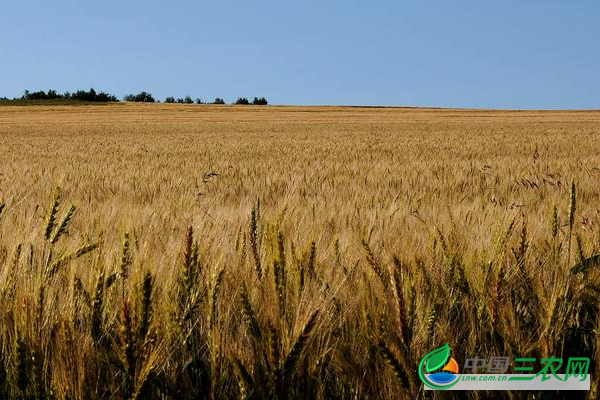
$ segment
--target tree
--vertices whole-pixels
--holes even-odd
[[[201,98],[196,98],[195,100],[196,104],[203,104],[203,100],[202,102]]]
[[[258,97],[254,97],[252,104],[255,105],[268,105],[268,101],[263,97],[257,98]]]
[[[56,99],[60,97],[56,90],[50,89],[49,89],[47,93],[47,99]]]
[[[184,98],[184,103],[187,104],[193,104],[193,100],[192,99],[189,95]]]
[[[250,104],[247,98],[243,97],[239,97],[235,102],[234,104],[239,105],[246,105]]]
[[[96,92],[92,87],[89,91],[79,90],[73,93],[67,92],[62,94],[53,89],[50,89],[46,92],[42,91],[30,92],[29,90],[25,90],[21,100],[69,100],[91,102],[118,102],[118,99],[113,95],[103,92]]]
[[[147,93],[143,91],[143,92],[140,93],[139,97],[140,97],[142,102],[148,102],[152,103],[156,101],[155,100],[150,93]]]
[[[175,103],[175,101],[174,97],[170,96],[165,99],[165,103]]]
[[[47,100],[48,98],[47,93],[46,95],[45,91],[29,92],[27,89],[24,93],[23,99],[30,100]]]
[[[222,105],[226,103],[225,102],[222,98],[217,97],[212,103],[213,104],[218,104]]]
[[[150,93],[143,91],[136,95],[132,94],[126,95],[124,98],[125,101],[130,102],[146,102],[153,103],[156,101],[155,100]]]

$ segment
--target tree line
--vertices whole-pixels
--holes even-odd
[[[25,90],[23,94],[20,98],[13,98],[14,101],[21,100],[66,100],[92,102],[117,102],[119,101],[116,96],[107,93],[102,91],[97,92],[92,88],[89,91],[81,90],[71,93],[70,92],[60,93],[53,89],[48,90],[47,92],[42,90],[30,92],[29,90]],[[4,97],[2,100],[11,100]]]
[[[97,92],[92,88],[88,91],[82,89],[72,93],[68,92],[60,93],[53,89],[30,92],[26,89],[21,97],[11,99],[1,96],[0,100],[5,101],[34,101],[53,100],[72,101],[95,102],[118,102],[120,101],[116,96],[103,91]],[[196,104],[226,104],[224,99],[217,97],[212,101],[206,102],[199,98],[193,99],[189,95],[182,98],[177,98],[170,96],[165,99],[163,103]],[[123,101],[128,102],[137,102],[153,103],[161,101],[154,98],[150,92],[142,91],[136,94],[128,94],[123,97]],[[255,97],[251,100],[245,97],[240,97],[231,104],[240,105],[268,105],[268,100],[264,97]]]
[[[217,97],[211,102],[204,102],[201,98],[192,99],[190,95],[183,98],[175,98],[170,96],[165,99],[165,103],[193,104],[226,104],[222,98]],[[267,105],[268,101],[263,97],[256,97],[251,101],[244,97],[240,97],[232,104],[239,105],[250,105],[248,104],[257,105]]]

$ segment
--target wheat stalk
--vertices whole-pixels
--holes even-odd
[[[56,218],[58,210],[60,203],[60,190],[58,187],[55,191],[52,202],[47,214],[45,227],[44,232],[44,236],[46,240],[49,240],[54,229],[56,222]]]
[[[69,209],[63,217],[61,221],[55,231],[50,242],[52,244],[57,243],[61,236],[63,236],[67,231],[67,229],[72,219],[76,209],[72,204]]]
[[[313,330],[316,324],[319,313],[319,310],[315,310],[304,326],[300,334],[294,343],[283,364],[283,370],[285,378],[283,382],[288,382],[294,369],[299,362],[300,356],[307,346],[308,341]]]

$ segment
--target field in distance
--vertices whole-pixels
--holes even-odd
[[[425,396],[416,370],[424,354],[448,342],[460,365],[466,355],[528,357],[577,355],[590,358],[596,367],[600,246],[600,111],[509,111],[341,107],[216,106],[146,104],[90,106],[0,107],[0,294],[4,300],[0,306],[0,397],[113,398],[333,398],[398,398],[398,393],[416,398]]]

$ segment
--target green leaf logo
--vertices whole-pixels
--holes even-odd
[[[450,349],[447,343],[445,345],[431,352],[424,357],[427,359],[426,366],[426,370],[428,373],[436,370],[444,366],[450,355]]]
[[[429,353],[419,362],[418,373],[421,380],[426,386],[435,390],[444,390],[452,387],[459,382],[459,379],[454,379],[448,383],[443,383],[431,380],[425,375],[441,368],[446,363],[450,357],[450,349],[447,343],[445,345]],[[458,370],[455,360],[454,362],[454,369]]]

